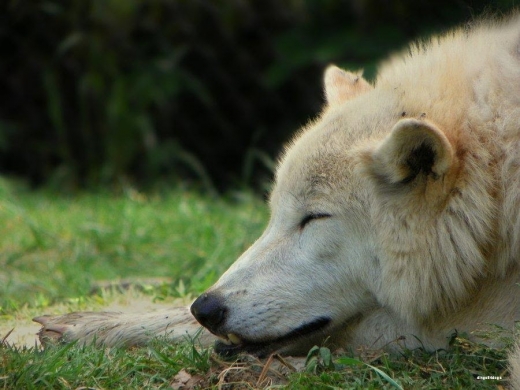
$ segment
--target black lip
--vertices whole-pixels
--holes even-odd
[[[232,356],[242,352],[247,352],[261,357],[266,355],[276,349],[290,342],[317,331],[321,330],[330,324],[332,318],[326,317],[319,317],[305,324],[304,324],[284,335],[274,339],[262,341],[251,341],[243,340],[243,343],[239,345],[227,345],[220,341],[215,342],[215,351],[222,356]]]

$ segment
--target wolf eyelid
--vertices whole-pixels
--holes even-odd
[[[331,217],[331,214],[325,213],[313,213],[306,215],[301,221],[299,225],[300,229],[302,229],[311,221],[317,219],[319,219]]]

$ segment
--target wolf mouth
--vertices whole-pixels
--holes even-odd
[[[273,339],[260,341],[249,341],[246,339],[241,339],[239,343],[228,344],[220,340],[215,343],[215,351],[222,356],[231,356],[243,352],[250,353],[262,357],[277,349],[312,333],[315,333],[324,329],[330,324],[332,318],[326,317],[319,317],[309,322],[304,324],[282,336]]]

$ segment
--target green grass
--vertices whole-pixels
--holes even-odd
[[[186,190],[157,191],[145,194],[129,189],[115,194],[107,192],[61,195],[43,190],[31,191],[19,184],[0,178],[0,326],[54,310],[98,310],[110,300],[110,294],[102,291],[92,292],[92,286],[100,281],[134,278],[170,277],[171,282],[145,288],[144,294],[151,300],[196,295],[209,286],[263,230],[268,218],[267,208],[262,201],[245,192],[223,198],[211,198]],[[506,350],[494,350],[469,342],[463,337],[454,338],[452,350],[429,353],[408,350],[399,357],[377,352],[352,359],[348,354],[332,355],[324,348],[311,350],[304,371],[295,372],[281,364],[245,356],[236,361],[224,361],[209,350],[197,346],[196,341],[179,346],[158,341],[146,347],[129,349],[104,349],[70,344],[43,349],[13,346],[0,335],[0,388],[19,389],[65,389],[94,388],[99,389],[168,388],[182,375],[187,376],[189,385],[204,388],[256,388],[270,385],[293,389],[374,389],[387,388],[424,389],[495,389],[505,381],[477,380],[477,376],[501,376],[506,379]]]
[[[176,190],[148,195],[130,189],[117,196],[106,193],[88,193],[72,196],[64,196],[46,192],[31,192],[17,186],[14,190],[12,183],[2,180],[0,186],[0,313],[7,313],[23,304],[36,305],[62,299],[86,296],[94,281],[133,277],[170,277],[175,280],[182,280],[191,291],[200,292],[211,285],[262,231],[267,219],[266,207],[261,201],[246,193],[229,200],[206,198],[194,192]]]

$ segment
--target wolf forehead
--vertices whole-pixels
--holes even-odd
[[[289,192],[293,195],[303,198],[324,195],[339,187],[345,190],[353,188],[353,182],[359,179],[353,173],[364,152],[380,140],[402,116],[402,111],[388,98],[386,109],[378,110],[364,109],[364,114],[354,101],[345,106],[325,111],[319,119],[309,124],[298,133],[287,147],[279,162],[275,180],[276,186],[273,191],[272,198],[280,192]]]
[[[280,161],[276,175],[276,185],[271,195],[271,201],[275,200],[277,196],[285,196],[289,194],[301,200],[318,198],[329,193],[347,180],[349,175],[347,171],[350,164],[347,151],[342,145],[341,138],[338,131],[334,134],[319,134],[314,128],[300,136],[297,143],[289,147]],[[305,164],[300,163],[305,159]]]

